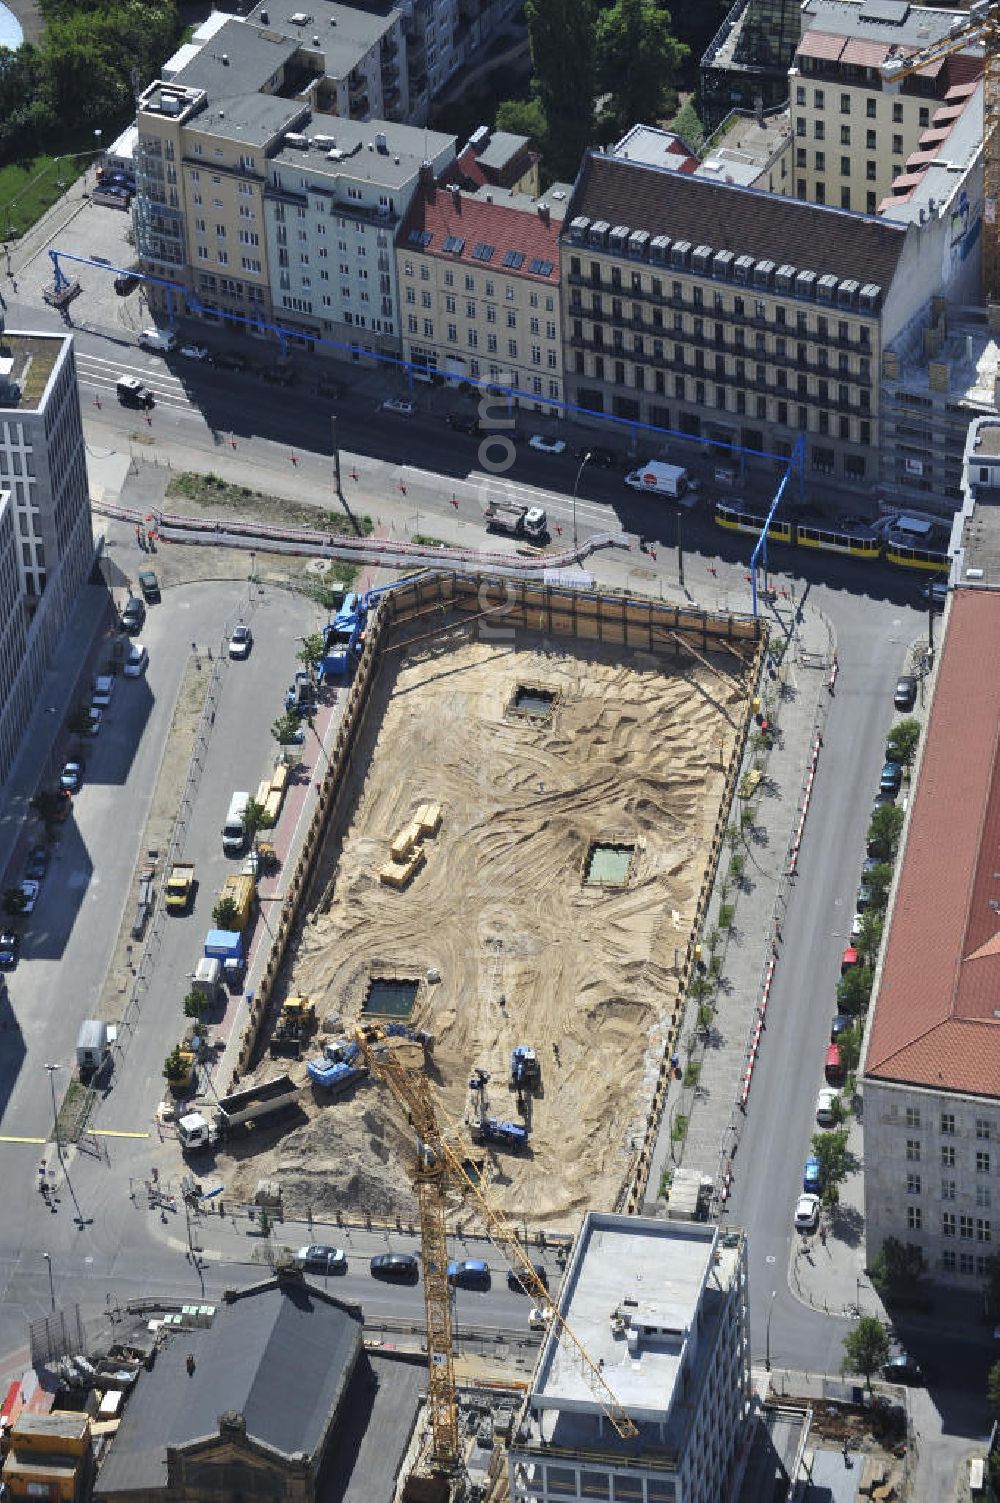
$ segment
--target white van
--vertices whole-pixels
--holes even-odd
[[[228,855],[241,855],[246,844],[247,832],[244,817],[250,796],[248,792],[235,792],[232,796],[226,820],[222,830],[223,851]]]
[[[688,472],[682,467],[650,459],[642,466],[624,477],[626,486],[637,491],[668,496],[677,499],[683,496],[689,484]]]
[[[154,328],[149,328],[141,331],[138,338],[139,346],[153,353],[166,354],[175,350],[177,346],[177,334],[170,330],[161,330]]]

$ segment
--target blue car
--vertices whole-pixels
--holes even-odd
[[[896,795],[900,790],[902,775],[902,766],[898,762],[887,760],[884,764],[880,779],[880,793]]]
[[[477,1259],[468,1259],[460,1261],[448,1261],[448,1279],[452,1285],[468,1289],[485,1290],[489,1289],[491,1281],[489,1265],[483,1260]]]
[[[812,1194],[820,1194],[821,1178],[820,1164],[818,1158],[811,1156],[805,1161],[803,1176],[803,1188],[805,1192]]]

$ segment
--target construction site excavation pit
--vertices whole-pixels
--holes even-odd
[[[414,642],[389,634],[372,680],[348,771],[321,843],[301,921],[284,959],[283,988],[314,999],[322,1032],[351,1035],[363,1016],[405,1021],[425,1040],[425,1067],[447,1136],[460,1157],[478,1165],[493,1201],[533,1226],[573,1231],[585,1206],[611,1209],[634,1170],[664,1055],[675,1044],[678,991],[723,814],[728,767],[745,734],[758,644],[746,623],[735,624],[725,645],[701,632],[691,653],[679,650],[675,616],[645,651],[571,635],[544,636],[519,625],[497,640],[477,639],[475,625],[447,610],[413,624]],[[261,1176],[280,1179],[286,1213],[415,1219],[412,1135],[390,1093],[365,1076],[352,1092],[326,1094],[306,1079],[306,1056],[290,1065],[307,1119],[244,1161],[223,1164],[230,1195],[250,1199]],[[441,812],[435,834],[421,841],[426,859],[403,889],[378,880],[395,841],[429,805]],[[473,1141],[470,1079],[486,1075],[480,1108],[497,1122],[525,1125],[528,1142]],[[510,718],[511,686],[545,686],[558,715]],[[521,1045],[535,1050],[540,1077],[525,1090],[512,1086],[512,1052]],[[471,1226],[475,1216],[455,1197],[455,1220]],[[606,885],[581,885],[588,864]]]
[[[631,874],[636,853],[635,844],[594,842],[588,851],[584,872],[584,884],[606,887],[621,887],[627,884]]]
[[[516,686],[508,703],[507,711],[510,715],[531,720],[550,720],[558,700],[558,693],[554,690],[539,686],[521,683]]]

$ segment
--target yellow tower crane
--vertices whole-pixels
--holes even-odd
[[[985,303],[1000,301],[1000,225],[997,220],[1000,197],[1000,0],[975,0],[965,16],[957,16],[946,36],[910,55],[886,59],[879,68],[886,93],[896,92],[902,81],[954,53],[976,46],[984,48],[983,154],[984,172],[983,290]]]
[[[452,1185],[474,1204],[495,1247],[517,1271],[523,1285],[549,1313],[550,1325],[565,1339],[597,1401],[620,1437],[627,1439],[639,1434],[636,1426],[581,1343],[564,1320],[555,1301],[537,1275],[512,1225],[469,1174],[442,1129],[443,1114],[436,1104],[424,1070],[422,1046],[399,1047],[403,1041],[388,1038],[378,1026],[360,1026],[354,1035],[371,1074],[386,1086],[414,1129],[417,1142],[416,1178],[420,1219],[429,1370],[429,1400],[434,1468],[443,1471],[453,1471],[459,1460],[458,1416],[454,1373],[445,1209],[445,1194]]]

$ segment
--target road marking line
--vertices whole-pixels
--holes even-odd
[[[126,1131],[106,1129],[88,1129],[88,1135],[94,1137],[103,1137],[137,1139],[147,1139],[151,1136],[149,1132],[130,1131]]]
[[[32,1145],[41,1145],[46,1143],[48,1139],[44,1137],[34,1137],[10,1135],[0,1135],[0,1143],[18,1143]]]

